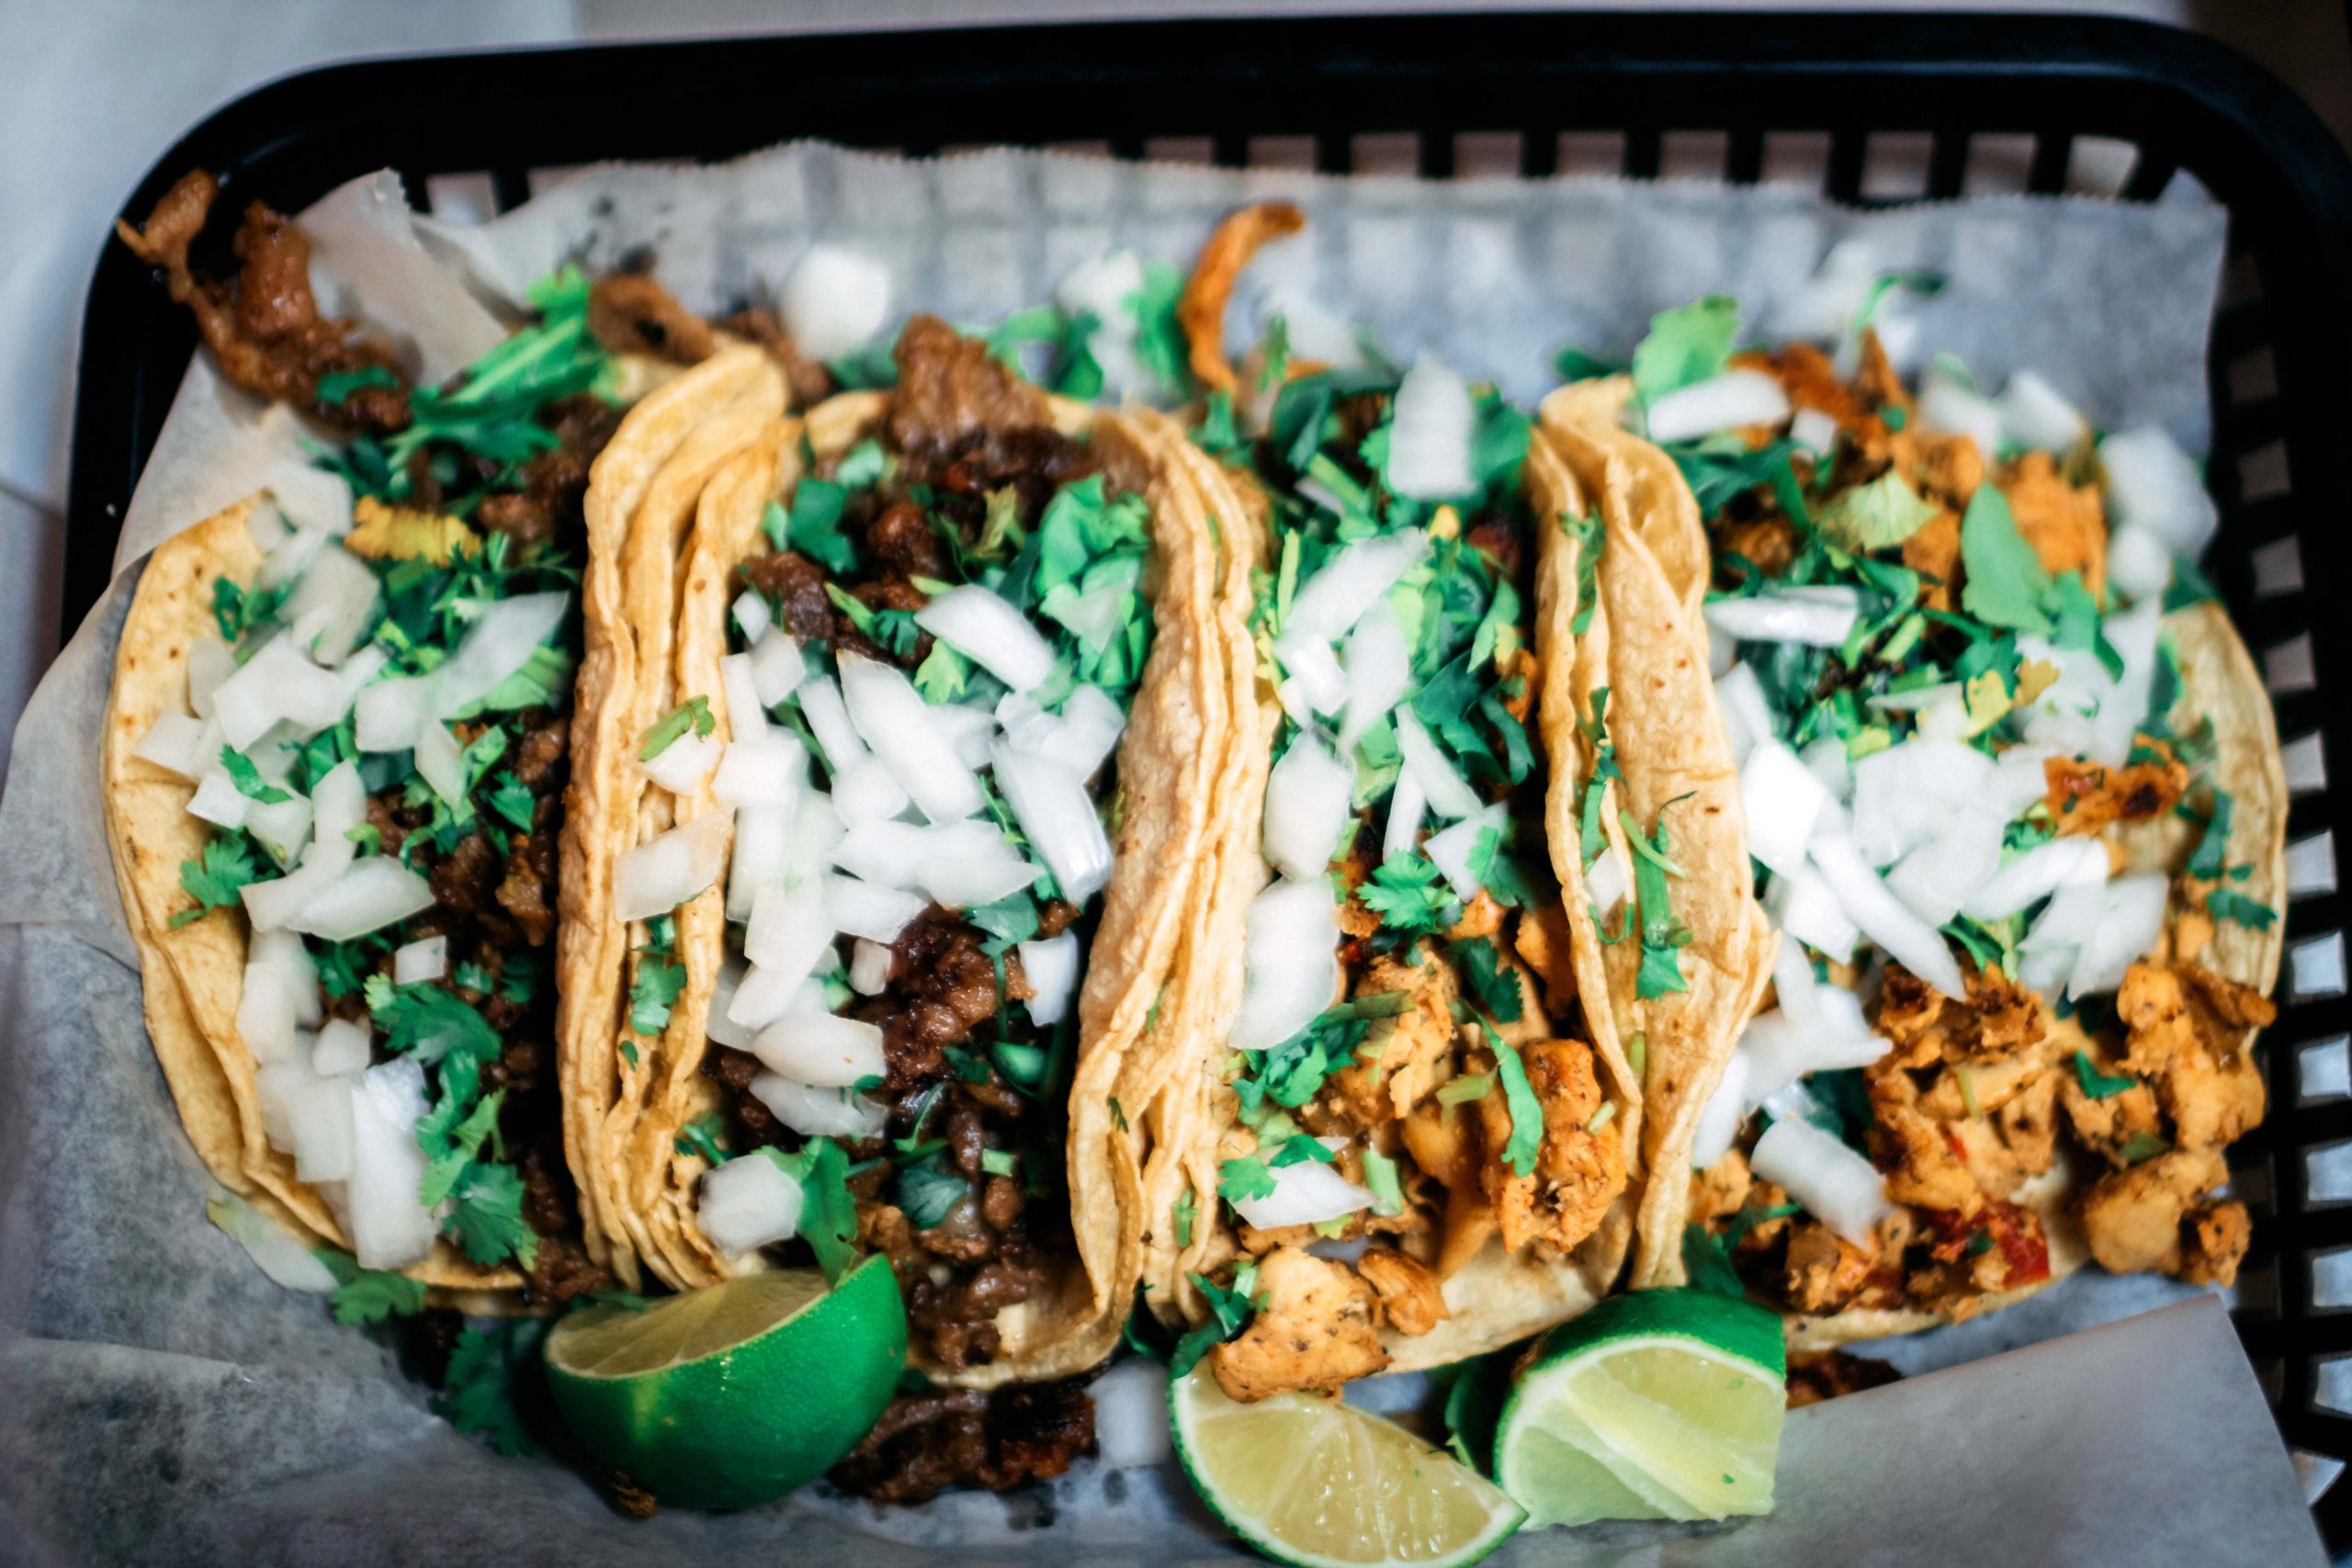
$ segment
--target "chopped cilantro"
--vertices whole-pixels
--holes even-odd
[[[522,1214],[523,1184],[520,1175],[510,1166],[477,1163],[456,1191],[456,1205],[447,1224],[461,1249],[476,1264],[490,1268],[511,1258],[526,1269],[536,1259],[538,1238]]]
[[[515,1386],[538,1375],[538,1352],[548,1325],[544,1319],[514,1319],[487,1329],[463,1328],[458,1335],[432,1407],[460,1431],[484,1438],[495,1452],[510,1458],[532,1451],[533,1446],[516,1407]]]
[[[1522,1016],[1523,1000],[1516,972],[1502,961],[1493,942],[1486,937],[1476,937],[1453,943],[1450,950],[1459,975],[1482,1010],[1500,1023],[1517,1022]]]
[[[802,1193],[802,1209],[797,1234],[808,1242],[829,1282],[836,1282],[855,1261],[856,1211],[846,1183],[848,1162],[840,1145],[831,1138],[811,1138],[800,1150],[788,1154],[771,1146],[762,1151],[798,1183]]]
[[[1389,929],[1404,933],[1437,932],[1454,923],[1459,917],[1459,905],[1434,863],[1417,852],[1401,851],[1388,857],[1357,890],[1358,898]]]
[[[2203,880],[2217,881],[2223,877],[2234,802],[2228,791],[2216,787],[2213,792],[2213,808],[2202,837],[2186,866],[2187,874]]]
[[[313,396],[321,404],[332,407],[341,406],[355,393],[364,389],[397,387],[399,379],[388,366],[369,365],[356,370],[329,373],[317,378],[313,389]]]
[[[513,771],[505,769],[497,774],[488,797],[491,807],[517,829],[527,832],[534,826],[536,799]]]
[[[495,1129],[505,1092],[503,1089],[484,1097],[467,1112],[461,1097],[453,1091],[417,1122],[416,1138],[428,1156],[427,1171],[420,1186],[419,1201],[430,1208],[453,1193],[485,1140]]]
[[[1841,491],[1820,513],[1816,521],[1824,533],[1845,548],[1858,553],[1897,547],[1939,514],[1939,509],[1918,495],[1898,468],[1891,468],[1876,479]]]
[[[1686,1224],[1682,1252],[1689,1285],[1694,1289],[1742,1300],[1747,1293],[1730,1260],[1725,1247],[1710,1235],[1703,1224],[1695,1222]]]
[[[901,1167],[897,1175],[898,1205],[906,1214],[910,1226],[918,1231],[928,1231],[944,1223],[956,1204],[970,1195],[970,1182],[946,1161],[944,1144],[920,1159]]]
[[[629,1028],[647,1037],[659,1037],[668,1026],[673,1006],[682,993],[687,977],[685,965],[673,955],[639,949],[642,957],[631,984]]]
[[[720,1139],[725,1131],[725,1120],[718,1112],[709,1111],[692,1118],[683,1126],[673,1144],[674,1151],[681,1156],[699,1155],[713,1166],[726,1163],[729,1156]]]
[[[362,1268],[351,1255],[332,1247],[312,1248],[312,1254],[335,1276],[338,1283],[329,1299],[336,1322],[346,1326],[379,1324],[424,1311],[426,1291],[424,1282],[396,1272]]]
[[[697,736],[707,737],[715,727],[715,717],[710,711],[707,695],[695,695],[676,706],[645,731],[637,757],[639,761],[652,761],[691,728]]]
[[[1631,367],[1635,398],[1645,409],[1675,390],[1710,379],[1724,371],[1741,322],[1738,302],[1724,294],[1707,295],[1689,305],[1652,316],[1649,332],[1634,352]]]
[[[218,834],[207,842],[197,859],[182,862],[180,878],[183,888],[198,900],[198,908],[175,914],[170,924],[175,930],[213,908],[232,906],[240,902],[239,889],[260,879],[250,840],[240,834]]]
[[[2074,1054],[2074,1065],[2079,1087],[2085,1095],[2094,1100],[2101,1100],[2120,1094],[2137,1086],[2139,1080],[2134,1077],[2108,1075],[2098,1069],[2086,1051],[2078,1049]]]
[[[2119,1146],[2116,1154],[2126,1167],[2134,1166],[2169,1151],[2173,1145],[2162,1136],[2145,1130],[2132,1132]]]
[[[254,762],[232,747],[224,745],[219,758],[240,795],[264,805],[282,804],[292,798],[286,790],[271,785],[262,777]]]
[[[1217,1194],[1230,1203],[1272,1196],[1276,1189],[1276,1185],[1264,1160],[1255,1155],[1221,1161]]]
[[[1962,555],[1966,573],[1962,604],[1967,614],[1993,626],[2046,635],[2052,626],[2041,604],[2052,585],[2033,549],[2018,532],[2009,504],[1996,485],[1980,484],[1963,514],[1961,530]]]
[[[852,572],[857,565],[854,548],[840,522],[848,492],[843,483],[805,477],[796,485],[789,514],[772,502],[762,523],[777,547],[790,547],[838,575]]]
[[[2278,919],[2276,910],[2261,902],[2230,888],[2217,887],[2208,894],[2206,904],[2207,910],[2216,919],[2235,923],[2248,930],[2267,931]]]
[[[1192,1244],[1197,1203],[1195,1191],[1188,1186],[1173,1205],[1171,1211],[1177,1245],[1180,1249],[1189,1248]]]
[[[1216,1287],[1204,1274],[1193,1273],[1190,1278],[1205,1298],[1210,1315],[1204,1322],[1182,1337],[1170,1359],[1170,1375],[1179,1378],[1191,1371],[1208,1350],[1240,1333],[1262,1302],[1254,1298],[1258,1265],[1253,1258],[1238,1266],[1231,1289]]]
[[[1668,855],[1668,829],[1661,813],[1653,838],[1644,836],[1630,813],[1620,811],[1620,822],[1634,850],[1634,897],[1640,923],[1641,958],[1636,978],[1636,996],[1643,1000],[1688,989],[1679,967],[1679,951],[1690,941],[1690,932],[1672,915],[1668,876],[1682,874]]]

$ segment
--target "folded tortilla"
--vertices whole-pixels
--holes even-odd
[[[998,1349],[977,1365],[942,1366],[917,1347],[910,1359],[936,1381],[972,1388],[1064,1376],[1095,1366],[1114,1347],[1140,1272],[1142,1126],[1124,1099],[1128,1073],[1177,1054],[1180,1012],[1169,999],[1204,890],[1212,787],[1231,720],[1211,602],[1223,550],[1170,422],[1147,412],[1107,413],[1035,392],[1056,431],[1087,444],[1118,491],[1148,498],[1149,560],[1139,589],[1149,604],[1153,637],[1115,753],[1114,863],[1076,996],[1077,1042],[1062,1150],[1073,1250],[1049,1261],[1047,1288],[994,1315]],[[726,1117],[727,1093],[707,1070],[715,1048],[709,1032],[729,944],[723,879],[678,910],[674,950],[686,977],[658,1039],[614,1026],[642,953],[604,974],[603,1031],[570,1068],[605,1168],[595,1179],[615,1230],[657,1278],[685,1290],[768,1265],[758,1250],[731,1258],[701,1230],[697,1194],[710,1160],[686,1130]],[[894,454],[893,393],[849,392],[763,427],[702,490],[683,549],[673,636],[639,635],[641,701],[612,737],[629,773],[640,723],[687,697],[707,696],[718,740],[734,735],[722,669],[741,563],[771,547],[761,528],[773,505],[789,515],[801,481],[869,439]],[[707,780],[684,795],[639,782],[634,829],[621,808],[622,845],[722,809]],[[1023,416],[1001,404],[973,415],[966,432],[1014,430]],[[860,1241],[882,1220],[862,1214]],[[649,663],[658,640],[664,668]]]

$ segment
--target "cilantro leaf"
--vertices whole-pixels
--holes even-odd
[[[1816,522],[1823,532],[1847,550],[1860,553],[1897,547],[1939,514],[1940,509],[1921,498],[1898,469],[1891,468],[1876,479],[1839,491],[1821,512]]]
[[[1688,1281],[1692,1289],[1744,1300],[1747,1292],[1724,1246],[1707,1231],[1704,1225],[1695,1222],[1686,1224],[1682,1251]]]
[[[1189,1185],[1171,1207],[1175,1233],[1179,1250],[1189,1248],[1192,1244],[1197,1204],[1196,1193]]]
[[[1434,863],[1417,852],[1400,851],[1387,858],[1357,890],[1358,897],[1386,928],[1404,933],[1429,933],[1442,930],[1458,919],[1459,905]]]
[[[495,1128],[506,1090],[502,1089],[481,1099],[461,1121],[457,1120],[464,1099],[451,1092],[418,1122],[416,1137],[428,1155],[428,1167],[419,1192],[419,1201],[429,1207],[453,1193],[467,1168],[475,1159],[483,1142]]]
[[[484,1330],[462,1328],[451,1351],[442,1385],[433,1401],[434,1409],[460,1431],[484,1438],[496,1453],[512,1458],[532,1451],[533,1446],[520,1416],[514,1396],[516,1382],[536,1376],[539,1346],[548,1326],[542,1320],[518,1319]]]
[[[673,1005],[683,991],[687,977],[685,965],[673,957],[656,953],[646,953],[635,974],[630,991],[630,1028],[646,1037],[660,1037],[669,1023]]]
[[[725,1117],[715,1111],[707,1111],[690,1119],[673,1141],[675,1151],[681,1155],[698,1154],[713,1166],[726,1163],[730,1155],[719,1141],[726,1129]]]
[[[804,477],[796,487],[789,514],[781,518],[781,530],[777,525],[783,508],[772,505],[763,523],[779,547],[791,547],[838,575],[852,572],[857,565],[855,550],[840,523],[849,490],[841,482]]]
[[[2121,680],[2124,665],[2120,655],[2105,635],[2097,602],[2084,584],[2079,571],[2071,570],[2057,576],[2043,604],[2052,624],[2051,641],[2059,648],[2094,652],[2112,680]]]
[[[2086,1051],[2078,1049],[2074,1054],[2074,1065],[2079,1087],[2085,1095],[2094,1100],[2101,1100],[2123,1093],[2137,1086],[2140,1080],[2133,1077],[2108,1075],[2098,1070]]]
[[[1636,976],[1636,995],[1641,1000],[1688,990],[1679,968],[1679,950],[1689,943],[1691,933],[1672,916],[1668,876],[1681,874],[1668,856],[1667,829],[1661,814],[1654,838],[1645,837],[1630,813],[1620,810],[1620,822],[1634,851],[1634,900],[1640,923],[1641,956]]]
[[[803,1202],[798,1233],[809,1245],[829,1282],[837,1282],[856,1261],[856,1210],[846,1184],[848,1159],[839,1145],[830,1138],[811,1138],[801,1149],[788,1155],[771,1146],[762,1151],[800,1184]]]
[[[365,389],[397,387],[399,379],[388,366],[370,365],[356,370],[335,372],[320,377],[314,384],[313,397],[322,404],[333,407],[342,405],[356,392]]]
[[[491,807],[517,829],[527,832],[533,828],[537,800],[511,769],[498,773],[488,797]]]
[[[652,761],[691,728],[698,736],[708,736],[715,727],[715,717],[710,711],[707,695],[695,695],[676,706],[645,731],[638,754],[639,761]]]
[[[171,923],[175,930],[215,908],[239,904],[239,889],[261,878],[250,841],[243,835],[220,834],[208,841],[197,859],[182,863],[180,877],[182,887],[198,901],[198,908],[174,915]]]
[[[956,1203],[969,1196],[972,1189],[968,1179],[946,1162],[944,1145],[899,1169],[897,1176],[897,1201],[915,1231],[928,1231],[943,1224]]]
[[[2223,876],[2234,804],[2229,791],[2215,787],[2212,813],[2198,846],[2186,865],[2187,874],[2202,880],[2218,881]]]
[[[1523,999],[1515,971],[1503,963],[1491,939],[1474,937],[1452,944],[1451,952],[1456,969],[1479,1008],[1498,1022],[1517,1022],[1522,1016]]]
[[[253,761],[231,746],[224,745],[219,757],[239,794],[258,803],[266,805],[282,804],[291,799],[289,793],[266,783]]]
[[[1649,332],[1634,352],[1631,367],[1635,398],[1645,408],[1675,390],[1710,379],[1724,371],[1741,322],[1738,302],[1724,294],[1707,295],[1689,305],[1652,316]]]
[[[1194,1273],[1190,1278],[1202,1293],[1209,1312],[1208,1319],[1181,1337],[1169,1361],[1170,1376],[1180,1377],[1192,1371],[1212,1348],[1239,1334],[1263,1302],[1254,1296],[1258,1266],[1253,1258],[1238,1267],[1232,1288],[1219,1288],[1204,1274]]]
[[[972,667],[970,661],[943,640],[934,639],[933,649],[917,668],[913,676],[913,682],[927,703],[937,705],[952,702],[966,692]]]
[[[1965,613],[1991,625],[2045,636],[2052,628],[2041,604],[2052,585],[2034,550],[2018,532],[2010,507],[1997,486],[1981,483],[1963,514],[1961,532],[1965,580],[1962,602]]]
[[[490,1268],[511,1258],[526,1270],[535,1262],[539,1238],[521,1214],[523,1186],[520,1175],[508,1166],[476,1164],[456,1191],[456,1205],[447,1224],[462,1250],[476,1264]]]
[[[2267,931],[2278,920],[2277,911],[2257,900],[2230,888],[2214,888],[2207,897],[2206,908],[2215,919],[2233,922],[2249,930]]]
[[[499,1036],[480,1012],[459,997],[427,981],[396,987],[382,975],[369,976],[365,988],[371,1014],[385,1031],[387,1050],[410,1055],[429,1065],[456,1054],[482,1063],[498,1057],[503,1047]]]
[[[1221,1161],[1217,1194],[1230,1203],[1272,1196],[1277,1188],[1265,1162],[1257,1156],[1250,1156]]]
[[[1482,1029],[1497,1057],[1498,1076],[1502,1085],[1512,1130],[1501,1154],[1504,1160],[1518,1176],[1532,1176],[1544,1134],[1543,1109],[1533,1090],[1519,1051],[1482,1021]]]
[[[412,1315],[424,1310],[425,1284],[397,1272],[362,1268],[351,1255],[334,1248],[318,1247],[311,1252],[335,1277],[339,1283],[329,1298],[336,1323],[348,1326],[384,1323],[396,1316]]]

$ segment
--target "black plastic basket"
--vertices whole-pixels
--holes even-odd
[[[1781,17],[1748,13],[1402,17],[1168,23],[718,40],[372,61],[322,69],[266,85],[216,112],[162,157],[124,207],[136,218],[189,165],[220,172],[234,194],[298,208],[356,174],[396,167],[420,207],[463,181],[501,210],[527,197],[534,174],[605,159],[720,158],[799,136],[923,154],[949,143],[1080,144],[1117,155],[1296,162],[1340,173],[1374,162],[1442,179],[1467,167],[1706,175],[1741,183],[1795,175],[1848,201],[1958,196],[2005,172],[2007,187],[2154,200],[2185,174],[2230,209],[2231,259],[2210,351],[2215,428],[2210,479],[2224,515],[2210,571],[2266,667],[2289,751],[2294,855],[2280,1019],[2267,1037],[2268,1118],[2233,1155],[2257,1223],[2234,1318],[2291,1446],[2324,1458],[2352,1458],[2352,1311],[2317,1304],[2319,1271],[2352,1268],[2352,1190],[2318,1190],[2310,1156],[2352,1137],[2342,909],[2333,845],[2352,821],[2352,795],[2326,781],[2352,731],[2325,693],[2352,677],[2352,614],[2321,615],[2318,592],[2345,564],[2352,473],[2335,456],[2352,419],[2342,370],[2352,357],[2352,164],[2301,101],[2233,53],[2189,35],[2118,19],[1997,17]],[[69,634],[105,587],[119,520],[195,344],[191,325],[147,267],[110,243],[98,260],[85,323],[74,445],[62,623]],[[2331,1552],[2352,1547],[2352,1487],[2336,1485],[2315,1507]]]

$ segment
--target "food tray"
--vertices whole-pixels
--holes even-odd
[[[718,159],[799,136],[920,154],[990,142],[1061,147],[1121,156],[1419,174],[1580,172],[1730,180],[1794,179],[1862,205],[2017,189],[2151,202],[2190,179],[2229,209],[2232,250],[2210,344],[2214,435],[2209,479],[2223,516],[2208,570],[2260,660],[2277,705],[2291,791],[2287,961],[2264,1057],[2272,1105],[2263,1126],[2231,1150],[2236,1182],[2256,1216],[2233,1317],[2290,1444],[2329,1469],[2352,1454],[2352,1071],[2335,836],[2352,824],[2352,789],[2335,790],[2329,770],[2352,766],[2352,714],[2324,694],[2352,689],[2352,615],[2317,613],[2346,576],[2352,471],[2335,456],[2352,412],[2343,368],[2352,353],[2352,164],[2301,101],[2235,54],[2194,36],[2123,19],[2004,16],[1778,16],[1745,12],[1235,20],[728,39],[375,60],[319,69],[266,85],[219,110],[163,154],[123,207],[135,219],[189,165],[221,173],[232,196],[297,209],[348,178],[390,165],[420,208],[502,211],[566,168],[605,159]],[[122,514],[196,343],[188,316],[126,248],[105,244],[85,313],[74,434],[62,622],[69,634],[105,589]],[[2352,1547],[2352,1487],[2335,1486],[2314,1506],[2331,1552]]]

